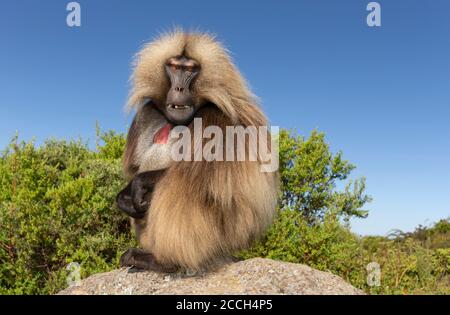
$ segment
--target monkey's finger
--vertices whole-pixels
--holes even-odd
[[[136,211],[135,207],[134,207],[132,199],[130,194],[127,194],[126,188],[118,194],[116,200],[117,207],[128,215],[134,218],[143,218],[145,214],[145,212],[140,211]]]

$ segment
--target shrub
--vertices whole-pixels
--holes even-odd
[[[123,150],[124,136],[110,132],[99,136],[102,144],[94,151],[90,150],[87,144],[77,141],[70,142],[50,140],[40,147],[36,148],[33,142],[19,144],[15,138],[1,156],[0,165],[0,294],[21,294],[54,293],[65,286],[67,272],[65,266],[71,262],[78,262],[81,266],[81,276],[85,277],[91,274],[114,269],[118,264],[120,252],[134,243],[129,232],[129,220],[114,207],[114,197],[124,184],[121,176],[120,159]]]
[[[125,142],[124,136],[113,132],[100,133],[99,129],[95,151],[81,141],[60,141],[50,140],[38,147],[32,142],[19,142],[16,137],[0,156],[0,294],[43,294],[54,293],[65,287],[69,263],[76,262],[80,265],[81,277],[117,268],[120,255],[128,246],[137,246],[130,232],[129,219],[114,206],[116,193],[125,185],[121,175],[121,159]],[[322,133],[314,131],[307,140],[283,129],[280,133],[280,166],[282,190],[277,218],[264,239],[238,255],[245,258],[262,257],[304,264],[339,275],[357,287],[374,294],[450,293],[450,278],[449,219],[443,220],[431,227],[418,227],[412,234],[398,231],[387,237],[358,237],[350,231],[348,222],[351,217],[366,217],[368,212],[362,209],[371,198],[365,194],[364,178],[348,182],[342,191],[336,189],[340,181],[347,180],[354,166],[342,158],[342,152],[332,155]],[[377,262],[382,270],[380,286],[368,287],[366,266],[371,262]]]
[[[337,182],[347,179],[354,166],[347,161],[343,160],[341,151],[333,156],[324,140],[324,134],[314,131],[308,140],[283,130],[280,134],[280,166],[282,185],[282,193],[278,211],[278,217],[264,239],[248,250],[238,254],[242,258],[263,257],[297,263],[302,263],[321,270],[329,271],[340,276],[357,287],[374,294],[414,294],[433,293],[450,294],[449,268],[450,252],[448,242],[449,224],[448,220],[442,220],[430,228],[420,227],[413,233],[399,233],[392,239],[384,237],[360,237],[351,232],[348,222],[351,217],[366,217],[369,211],[360,209],[372,199],[364,193],[365,187],[364,177],[348,183],[342,192],[336,190]],[[380,265],[381,280],[379,286],[369,286],[367,282],[367,265],[373,261]]]
[[[365,218],[369,212],[361,208],[366,204],[371,201],[371,197],[365,194],[365,179],[363,178],[348,182],[343,191],[336,191],[337,182],[346,180],[355,166],[342,158],[342,152],[331,153],[328,145],[325,141],[325,135],[314,130],[308,139],[296,135],[286,130],[281,130],[279,135],[280,143],[279,147],[281,182],[281,189],[280,208],[293,210],[301,212],[304,218],[310,223],[319,223],[330,210],[340,218],[347,220],[351,217]]]

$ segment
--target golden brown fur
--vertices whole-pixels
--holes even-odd
[[[196,270],[206,267],[238,250],[248,247],[252,241],[261,236],[272,221],[277,199],[278,173],[261,173],[260,162],[183,161],[176,162],[167,169],[166,173],[156,186],[152,198],[150,208],[145,217],[134,222],[137,237],[142,248],[152,253],[160,264],[174,265]],[[146,97],[164,103],[170,83],[163,72],[166,59],[183,54],[198,61],[202,67],[200,73],[192,88],[199,102],[211,102],[217,107],[209,106],[200,109],[196,116],[203,118],[203,129],[209,125],[218,125],[225,131],[225,126],[267,126],[267,121],[257,104],[256,100],[230,59],[226,50],[210,35],[175,31],[149,44],[138,54],[132,79],[133,85],[128,106],[138,106]],[[132,125],[128,139],[124,162],[124,167],[128,176],[133,176],[138,168],[133,162],[133,156],[136,149],[136,131]]]

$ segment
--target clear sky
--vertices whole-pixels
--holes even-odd
[[[94,139],[96,120],[103,128],[125,132],[132,118],[123,111],[127,95],[131,59],[141,46],[160,32],[176,26],[213,32],[230,49],[237,64],[261,99],[272,124],[297,129],[300,134],[307,135],[315,128],[325,132],[333,151],[342,150],[345,157],[358,166],[352,177],[367,176],[367,192],[373,196],[368,219],[352,221],[353,231],[362,234],[384,234],[393,228],[412,230],[416,225],[429,223],[450,215],[450,0],[419,1],[409,0],[381,1],[381,27],[369,28],[366,23],[368,0],[342,1],[173,1],[123,1],[109,0],[81,1],[81,28],[69,28],[66,24],[66,6],[69,1],[59,0],[34,1],[10,0],[0,3],[0,147],[4,147],[17,130],[21,139],[30,140],[34,135],[39,143],[49,137]]]

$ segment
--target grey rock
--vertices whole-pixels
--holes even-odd
[[[70,287],[58,293],[62,295],[96,295],[169,294],[217,294],[221,295],[232,294],[302,294],[335,295],[339,294],[354,295],[365,294],[360,290],[355,288],[339,277],[328,272],[319,271],[304,265],[259,258],[255,258],[226,265],[217,270],[193,275],[184,273],[166,274],[142,271],[138,272],[125,268],[105,273],[93,275]]]

